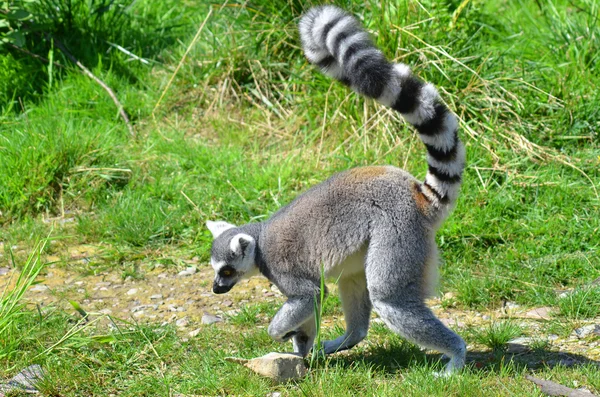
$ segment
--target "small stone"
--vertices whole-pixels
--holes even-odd
[[[178,327],[183,328],[189,325],[189,321],[186,316],[182,318],[177,320],[175,324]]]
[[[163,295],[161,294],[154,294],[156,295],[151,295],[150,298],[152,300],[159,300],[163,299]]]
[[[483,315],[481,318],[486,321],[491,319],[491,316],[486,314],[487,315]]]
[[[507,352],[515,354],[522,353],[526,352],[530,350],[529,346],[534,339],[527,337],[521,337],[512,340],[507,343]]]
[[[281,295],[281,293],[279,289],[275,285],[271,285],[271,291],[275,293],[276,294]]]
[[[134,313],[139,311],[143,311],[147,309],[151,309],[156,310],[158,309],[158,305],[137,305],[139,306],[134,306],[130,311]]]
[[[600,336],[600,325],[596,324],[591,324],[583,327],[579,328],[574,331],[576,336],[581,339],[585,338],[591,335],[595,335]]]
[[[178,276],[183,277],[190,276],[196,273],[197,271],[196,267],[194,266],[192,266],[178,273]]]
[[[191,275],[195,274],[197,272],[197,268],[195,266],[191,266],[187,268],[186,271]]]
[[[225,359],[231,362],[240,363],[260,375],[271,378],[277,383],[279,383],[304,377],[308,372],[304,362],[303,358],[298,355],[286,353],[269,353],[267,355],[249,360],[230,357]]]
[[[555,334],[552,334],[548,335],[547,339],[550,341],[555,341],[559,339],[559,336]]]
[[[0,267],[0,276],[2,276],[8,274],[10,272],[10,268],[4,267]]]
[[[166,273],[161,273],[157,276],[159,279],[163,279],[168,277],[168,274]]]
[[[130,296],[133,295],[135,295],[138,291],[139,290],[135,288],[131,288],[133,289],[128,290],[126,294]]]
[[[201,329],[198,329],[194,330],[188,333],[188,335],[192,338],[196,337],[201,331]]]
[[[29,289],[30,292],[38,292],[38,293],[47,291],[49,288],[48,286],[40,284],[34,286]]]
[[[24,392],[28,394],[38,394],[37,383],[44,379],[44,371],[40,365],[34,364],[24,369],[16,375],[5,385],[0,385],[0,396],[2,396],[6,393],[11,393],[12,391],[19,392]]]
[[[550,319],[550,314],[553,309],[554,308],[548,307],[538,307],[540,308],[535,308],[525,313],[526,318],[537,319],[541,319],[545,320]]]
[[[201,323],[204,324],[208,325],[223,321],[220,317],[211,315],[209,314],[205,314],[202,316]]]
[[[233,304],[234,303],[230,300],[226,300],[222,302],[222,305],[226,307],[231,307]]]

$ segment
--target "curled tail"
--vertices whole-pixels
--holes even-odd
[[[404,118],[416,128],[427,150],[428,172],[424,182],[419,186],[420,191],[431,205],[446,214],[453,206],[457,198],[465,162],[465,149],[458,136],[458,122],[456,117],[441,101],[437,91],[433,85],[422,81],[413,75],[406,64],[391,64],[379,49],[375,47],[368,34],[356,18],[338,7],[327,5],[310,9],[300,20],[299,27],[304,52],[308,60],[319,67],[323,73],[344,83],[360,94],[375,99],[382,104],[401,113]]]

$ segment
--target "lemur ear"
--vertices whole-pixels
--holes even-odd
[[[207,228],[209,229],[213,236],[213,238],[217,238],[220,235],[227,230],[237,227],[235,225],[222,221],[207,221],[206,224]]]
[[[239,255],[244,255],[248,251],[249,247],[251,248],[254,246],[255,242],[254,238],[249,235],[243,233],[239,233],[233,237],[230,243],[230,247],[233,252]]]

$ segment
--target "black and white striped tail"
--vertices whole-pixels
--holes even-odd
[[[465,164],[465,149],[458,136],[458,124],[456,116],[442,103],[434,86],[413,76],[408,65],[390,63],[372,41],[357,19],[338,7],[327,5],[310,9],[300,20],[299,27],[303,48],[308,61],[320,67],[323,73],[348,85],[358,93],[374,99],[386,106],[400,112],[404,118],[416,128],[427,149],[428,174],[421,187],[423,193],[437,207],[448,207],[454,205],[460,187],[462,174]]]

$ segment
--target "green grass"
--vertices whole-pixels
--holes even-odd
[[[213,4],[169,1],[136,1],[107,33],[105,21],[90,22],[79,9],[71,29],[81,33],[79,42],[65,39],[70,50],[113,89],[134,121],[137,136],[132,139],[107,94],[54,50],[54,59],[66,66],[49,72],[46,64],[10,47],[0,46],[0,235],[5,259],[13,245],[16,265],[23,268],[35,241],[52,233],[60,237],[43,252],[63,258],[71,245],[92,244],[100,250],[89,264],[58,263],[87,275],[106,270],[137,278],[157,263],[170,270],[182,266],[179,258],[198,255],[202,267],[207,264],[211,239],[203,224],[208,219],[243,223],[264,219],[303,191],[342,169],[365,164],[397,164],[422,179],[426,170],[422,147],[414,132],[395,116],[317,73],[301,55],[295,24],[301,12],[315,2],[300,3],[293,1]],[[569,336],[573,322],[598,318],[598,290],[588,286],[600,276],[599,201],[600,177],[600,32],[595,1],[407,1],[395,2],[336,2],[360,16],[388,57],[409,64],[419,76],[437,85],[445,101],[459,115],[469,158],[458,208],[437,235],[443,258],[441,290],[454,293],[450,309],[488,312],[508,301],[527,307],[551,305],[557,309],[551,324],[539,331]],[[205,327],[199,336],[184,342],[172,329],[119,323],[119,331],[111,331],[105,318],[45,352],[73,329],[72,318],[61,310],[41,316],[28,306],[11,322],[23,337],[0,358],[3,379],[34,362],[51,369],[46,395],[167,395],[171,393],[264,395],[278,390],[287,395],[540,395],[522,375],[532,369],[503,355],[494,355],[481,366],[471,365],[461,377],[434,379],[430,372],[441,367],[438,356],[426,355],[375,323],[368,344],[319,363],[305,381],[277,387],[222,359],[229,355],[251,357],[282,348],[268,338],[265,328],[276,307],[254,301],[221,327]],[[539,375],[600,390],[599,375],[586,365],[573,367],[549,366],[537,369]],[[481,327],[476,330],[489,348],[502,347],[511,329]],[[213,12],[167,91],[168,82],[211,7]],[[339,300],[332,296],[323,302],[323,317],[341,316]],[[32,36],[29,50],[48,58],[51,47]],[[106,41],[114,42],[150,62],[133,61]],[[322,329],[324,338],[336,337],[340,330]],[[558,291],[574,290],[561,299]],[[64,26],[53,25],[58,36]]]
[[[521,335],[523,330],[521,326],[511,321],[497,321],[499,322],[492,321],[487,328],[474,330],[473,338],[478,343],[486,346],[495,351],[500,351],[505,349],[509,341]]]
[[[566,294],[565,296],[558,298],[558,306],[560,310],[560,314],[568,318],[576,320],[583,319],[592,319],[596,317],[600,314],[600,287],[585,287]]]

